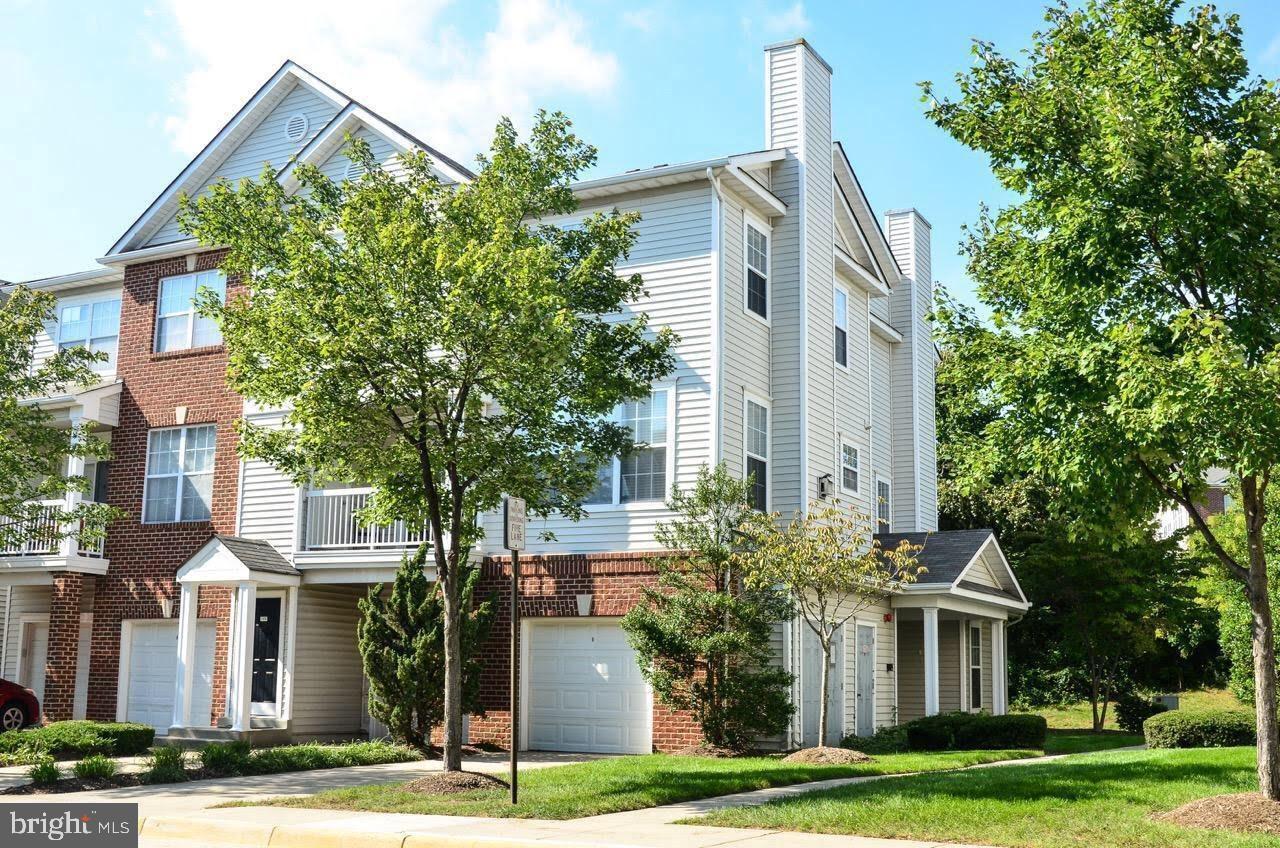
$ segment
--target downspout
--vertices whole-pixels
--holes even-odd
[[[723,371],[722,314],[723,268],[721,257],[723,198],[719,178],[715,175],[713,167],[708,166],[705,173],[712,190],[712,208],[711,212],[712,234],[711,260],[712,264],[711,303],[712,318],[711,329],[711,365],[713,372],[710,391],[710,402],[713,419],[710,435],[710,452],[711,464],[714,468],[721,462],[723,416],[722,411]]]

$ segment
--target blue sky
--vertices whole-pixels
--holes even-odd
[[[757,149],[762,145],[762,45],[798,35],[805,35],[834,67],[835,127],[876,210],[916,205],[934,225],[934,276],[963,297],[970,291],[955,247],[981,202],[1002,200],[981,157],[963,149],[923,119],[917,81],[947,81],[970,62],[971,38],[982,37],[1013,53],[1043,21],[1040,1],[958,2],[951,0],[800,2],[769,0],[692,4],[654,0],[618,4],[594,0],[501,0],[489,3],[453,3],[446,0],[259,0],[43,3],[36,0],[0,0],[0,77],[5,94],[0,127],[0,278],[17,280],[87,269],[285,57],[292,58],[459,160],[470,161],[501,113],[524,121],[538,107],[565,109],[601,154],[597,174]],[[1219,8],[1241,13],[1254,72],[1280,76],[1280,5],[1266,0],[1227,0]]]

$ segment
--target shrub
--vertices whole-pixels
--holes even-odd
[[[1178,710],[1161,713],[1148,718],[1143,725],[1145,741],[1150,748],[1185,748],[1247,746],[1256,744],[1256,728],[1254,714],[1240,710],[1213,710],[1186,712]]]
[[[111,741],[111,753],[117,756],[137,756],[145,753],[154,745],[155,729],[151,725],[133,723],[94,723],[98,733]]]
[[[86,780],[108,779],[114,776],[117,770],[116,762],[111,758],[100,754],[96,754],[85,758],[74,765],[73,770],[76,777]]]
[[[141,776],[142,782],[148,784],[156,784],[182,782],[187,780],[185,751],[176,747],[161,747],[153,750],[147,761],[146,766]]]
[[[62,776],[60,770],[52,758],[46,757],[31,768],[28,774],[34,784],[38,786],[48,786],[57,782]]]
[[[1149,697],[1145,697],[1136,693],[1125,693],[1114,700],[1114,708],[1116,723],[1120,729],[1130,733],[1141,733],[1146,719],[1154,715],[1165,712],[1169,709],[1163,704],[1152,701]]]
[[[59,722],[31,729],[8,731],[0,734],[0,762],[15,764],[39,762],[42,757],[49,756],[57,760],[81,759],[96,754],[119,756],[130,756],[144,753],[154,741],[154,729],[147,725],[127,723],[108,723],[78,720]]]
[[[372,741],[335,745],[323,745],[311,743],[256,750],[249,756],[244,774],[264,774],[398,762],[405,762],[419,759],[420,755],[408,747],[381,741]]]
[[[904,725],[909,750],[939,751],[944,750],[991,750],[1021,748],[1032,749],[1043,749],[1047,732],[1047,723],[1042,716],[1019,714],[996,716],[983,713],[973,714],[961,712],[952,712],[917,719]]]
[[[865,737],[850,735],[843,738],[840,743],[841,747],[862,752],[868,754],[889,754],[906,752],[908,748],[907,732],[904,724],[879,728],[873,736]]]
[[[225,743],[213,743],[206,746],[200,752],[201,763],[205,769],[216,775],[239,775],[245,773],[250,757],[250,744],[245,741],[234,741]]]

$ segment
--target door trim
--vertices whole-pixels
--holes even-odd
[[[871,689],[869,698],[871,714],[871,731],[869,735],[874,735],[877,728],[877,712],[876,697],[877,693],[876,668],[876,662],[879,638],[878,629],[875,623],[866,621],[862,619],[855,619],[854,636],[855,668],[854,683],[856,705],[858,691],[860,686],[861,654],[858,648],[858,628],[867,627],[871,633],[871,649],[869,653],[871,670],[869,679]],[[858,732],[858,723],[859,713],[855,712],[854,733],[861,736]]]
[[[18,655],[16,659],[15,682],[25,687],[29,684],[23,680],[26,670],[24,658],[28,651],[29,630],[34,626],[44,625],[48,629],[50,621],[49,613],[24,613],[19,616],[19,636]],[[44,691],[39,694],[42,709],[43,711]],[[48,635],[46,633],[46,652]],[[46,668],[47,666],[47,652],[46,654]]]
[[[265,598],[278,598],[280,602],[280,611],[277,636],[276,700],[273,702],[250,702],[250,716],[279,717],[283,694],[284,674],[284,656],[285,652],[284,637],[286,630],[285,618],[288,614],[285,589],[264,589],[260,587],[256,595],[255,601]],[[252,670],[249,679],[246,683],[252,691]],[[248,648],[252,652],[252,645]]]

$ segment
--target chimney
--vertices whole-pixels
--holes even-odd
[[[902,272],[902,279],[889,296],[890,321],[905,337],[893,352],[892,374],[911,376],[909,381],[895,380],[892,393],[894,480],[894,526],[920,531],[937,530],[935,384],[936,354],[929,315],[932,307],[933,291],[931,272],[931,225],[915,208],[886,212],[887,236],[891,249]]]

